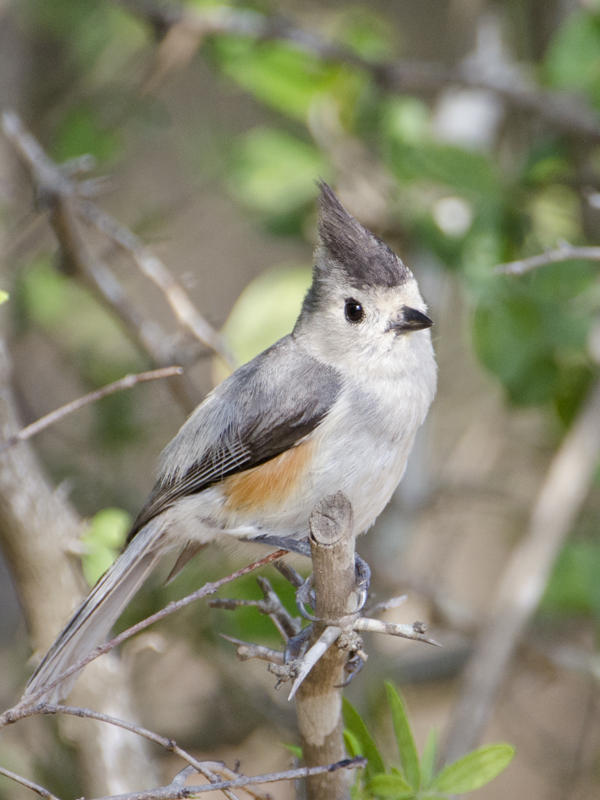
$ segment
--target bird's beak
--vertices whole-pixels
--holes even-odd
[[[399,315],[388,323],[386,330],[391,330],[398,334],[406,332],[410,332],[428,328],[433,325],[432,320],[425,314],[409,306],[403,306]]]

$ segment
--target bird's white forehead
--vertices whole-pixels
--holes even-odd
[[[425,312],[426,306],[420,294],[416,280],[411,276],[408,280],[395,287],[384,287],[380,286],[357,288],[349,286],[340,289],[339,296],[344,295],[344,299],[351,297],[363,304],[367,312],[371,309],[376,309],[378,313],[393,315],[398,313],[403,305],[409,306]]]

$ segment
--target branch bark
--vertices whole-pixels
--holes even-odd
[[[57,620],[68,618],[74,603],[86,590],[77,562],[71,554],[76,551],[82,526],[81,520],[63,496],[50,485],[29,443],[23,442],[20,447],[9,449],[0,455],[0,545],[11,567],[33,644],[38,651],[45,651],[55,637]],[[113,732],[109,734],[91,722],[89,728],[76,736],[77,748],[87,785],[96,793],[124,791],[152,778],[144,747],[138,739],[133,741]],[[121,716],[134,718],[126,669],[115,656],[89,671],[77,688],[75,697],[84,705],[94,705]],[[10,358],[0,337],[0,436],[7,440],[20,428],[11,387]]]
[[[78,183],[70,177],[68,166],[59,166],[50,159],[36,140],[25,128],[18,115],[12,111],[6,111],[2,114],[0,127],[28,172],[40,205],[48,208],[51,225],[63,253],[79,278],[85,281],[99,299],[121,322],[130,337],[152,360],[155,366],[164,367],[175,361],[186,363],[185,353],[175,351],[171,343],[173,339],[129,296],[108,265],[93,253],[82,233],[81,220],[94,225],[129,255],[147,278],[157,285],[184,332],[231,364],[232,358],[221,335],[209,324],[195,307],[183,288],[160,260],[146,248],[135,234],[85,198],[86,182]],[[172,382],[170,389],[186,411],[192,410],[198,401],[197,390],[185,375],[177,382]]]
[[[0,455],[6,449],[13,446],[34,436],[62,419],[66,416],[79,410],[87,405],[95,402],[117,392],[129,389],[140,383],[181,375],[183,371],[180,367],[174,366],[136,374],[129,374],[120,379],[78,398],[48,413],[20,430],[8,440],[0,443]]]
[[[310,518],[311,545],[317,618],[330,621],[345,617],[356,610],[355,581],[355,556],[351,505],[341,492],[319,503]],[[345,757],[342,712],[342,687],[347,653],[337,646],[331,646],[315,665],[298,690],[296,697],[296,707],[305,764],[309,767],[339,761]],[[307,779],[307,800],[343,800],[349,797],[348,775],[345,771],[315,775]],[[326,629],[326,623],[316,623],[311,643],[316,642]]]
[[[500,264],[493,269],[496,274],[520,275],[550,264],[564,262],[572,260],[581,260],[600,261],[600,246],[574,246],[564,241],[556,248],[530,257]]]

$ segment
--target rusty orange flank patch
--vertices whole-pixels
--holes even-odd
[[[290,449],[258,466],[226,478],[223,482],[223,489],[227,497],[226,507],[234,509],[247,509],[278,505],[285,502],[296,486],[309,462],[313,446],[312,442],[308,441]]]

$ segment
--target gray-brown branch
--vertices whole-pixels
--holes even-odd
[[[64,496],[49,483],[29,443],[24,441],[21,446],[7,450],[0,455],[0,543],[14,577],[34,648],[44,652],[55,637],[57,621],[68,618],[75,600],[84,594],[85,587],[77,561],[71,554],[77,550],[82,522]],[[91,722],[87,730],[77,737],[77,747],[87,785],[101,791],[123,789],[140,783],[153,768],[146,763],[146,755],[140,741],[124,741],[112,731],[110,736]],[[133,716],[127,671],[124,664],[115,658],[87,673],[73,694],[85,704],[97,705],[107,711]],[[9,439],[20,427],[12,387],[10,357],[0,335],[0,438]]]
[[[89,404],[94,403],[112,394],[132,388],[140,383],[156,380],[183,374],[182,367],[172,366],[150,371],[128,375],[76,399],[44,415],[32,423],[22,428],[6,441],[0,441],[0,455],[6,449],[35,436],[47,428],[55,424],[68,415],[77,411]]]
[[[564,262],[572,260],[579,260],[600,261],[600,246],[574,246],[564,241],[557,248],[525,258],[497,265],[494,270],[497,274],[520,275],[551,264]]]
[[[49,210],[49,220],[63,253],[79,278],[83,279],[105,307],[120,320],[127,334],[142,351],[146,353],[157,367],[163,367],[175,361],[186,363],[186,353],[173,347],[173,336],[166,333],[126,291],[108,265],[92,251],[82,231],[81,220],[94,224],[106,236],[121,247],[141,270],[159,289],[183,330],[196,341],[207,347],[230,364],[231,357],[222,337],[204,318],[195,307],[183,288],[159,259],[146,248],[135,234],[86,199],[80,183],[71,178],[69,171],[54,163],[31,134],[14,111],[5,111],[1,118],[1,128],[29,175],[39,203]],[[185,410],[190,411],[198,401],[197,390],[184,375],[179,381],[171,383],[170,388]]]
[[[488,619],[466,668],[460,693],[446,736],[445,761],[452,761],[472,749],[477,743],[491,713],[508,664],[543,593],[556,557],[574,522],[586,497],[600,458],[600,380],[593,387],[584,405],[553,459],[534,505],[527,532],[512,553],[501,580]]]
[[[313,568],[313,582],[316,599],[315,616],[328,621],[344,618],[356,611],[355,572],[355,556],[351,506],[347,498],[341,492],[320,502],[310,517],[310,534]],[[335,646],[330,646],[305,679],[296,694],[296,707],[304,760],[307,766],[338,761],[345,757],[342,711],[342,688],[347,652]],[[307,780],[307,800],[343,800],[349,797],[348,775],[344,772],[317,775]],[[323,623],[315,623],[312,642],[316,642],[328,627]]]

